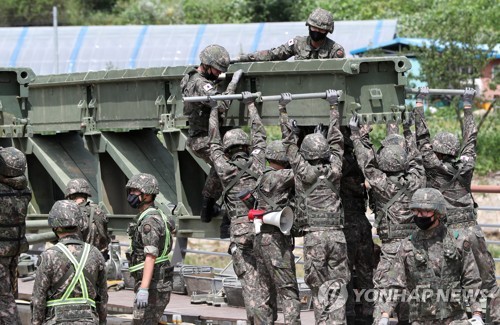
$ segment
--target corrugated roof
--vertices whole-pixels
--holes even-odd
[[[209,44],[219,44],[227,48],[231,56],[275,47],[285,43],[291,38],[300,35],[307,35],[307,28],[304,22],[225,24],[201,25],[89,26],[64,26],[58,28],[59,62],[57,69],[55,64],[54,27],[34,27],[0,28],[0,66],[15,67],[25,66],[33,69],[35,73],[41,75],[45,74],[94,71],[94,70],[186,65],[198,63],[198,53]],[[335,31],[330,37],[343,46],[348,54],[353,49],[383,43],[393,39],[396,31],[397,20],[368,20],[364,21],[340,21],[335,23]]]

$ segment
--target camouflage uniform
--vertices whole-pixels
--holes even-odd
[[[28,251],[28,245],[25,235],[25,222],[28,205],[31,199],[31,192],[27,185],[27,180],[24,174],[26,166],[26,158],[22,152],[12,147],[6,148],[0,148],[0,230],[1,234],[0,243],[0,317],[1,323],[10,324],[21,324],[15,301],[18,293],[17,284],[17,274],[18,256],[22,253]]]
[[[271,289],[268,300],[276,299],[276,291],[281,300],[285,324],[300,324],[300,310],[299,291],[296,278],[295,263],[293,252],[293,238],[282,233],[278,227],[263,223],[260,233],[255,236],[255,250],[259,276],[266,281]],[[275,169],[268,166],[257,182],[256,192],[258,199],[258,209],[269,211],[279,211],[290,204],[290,200],[293,199],[294,181],[294,175],[292,169]],[[269,153],[269,149],[277,142],[281,147],[281,154],[285,159],[284,147],[279,140],[270,144],[266,151],[266,158],[272,157],[276,153]],[[264,319],[272,319],[274,313],[269,310],[258,310],[260,315],[266,315]],[[271,306],[277,305],[274,301]]]
[[[242,55],[236,60],[240,62],[263,61],[273,61],[286,60],[292,56],[296,60],[345,58],[345,51],[342,46],[329,38],[325,38],[321,46],[317,48],[313,47],[311,36],[297,36],[291,39],[285,44],[273,49],[260,51],[254,53]],[[334,24],[333,17],[328,11],[318,8],[312,12],[305,25],[322,29],[332,33]]]
[[[391,263],[395,256],[401,241],[416,229],[411,212],[408,205],[412,195],[418,189],[425,186],[425,173],[420,156],[407,156],[405,149],[398,145],[390,145],[382,149],[376,160],[374,152],[370,145],[361,139],[359,132],[353,130],[351,138],[353,140],[356,158],[371,188],[371,194],[376,204],[375,212],[376,216],[375,226],[382,243],[381,249],[382,253],[381,258],[373,278],[375,289],[381,290],[386,288],[389,280],[387,274],[391,267]],[[408,321],[408,305],[403,303],[399,305],[398,317],[399,321]],[[374,318],[378,319],[381,315],[375,307]]]
[[[189,127],[186,145],[192,150],[195,155],[204,160],[208,164],[212,165],[210,158],[210,147],[208,134],[209,120],[211,108],[207,102],[184,102],[184,115],[188,116]],[[184,76],[180,84],[183,97],[198,96],[212,96],[221,94],[218,89],[214,81],[209,80],[198,71],[196,66]],[[220,196],[222,192],[222,186],[213,167],[206,180],[202,195],[217,200]],[[229,55],[225,49],[219,46],[211,45],[203,50],[200,56],[202,63],[207,62],[204,56],[208,50],[213,51],[212,55],[218,55],[220,61],[226,61],[229,66]],[[219,101],[218,103],[220,112],[218,118],[222,121],[222,115],[229,107],[231,101]],[[233,94],[238,84],[230,82],[224,94]],[[217,65],[214,67],[224,72],[227,70],[227,65],[224,70],[222,66]]]
[[[87,200],[79,204],[80,209],[82,213],[82,225],[81,229],[84,241],[93,245],[103,252],[107,251],[109,243],[111,242],[108,232],[108,221],[107,216],[103,210],[96,204],[90,200]],[[67,183],[65,194],[65,198],[70,199],[71,196],[77,194],[89,197],[91,196],[89,183],[84,179],[72,179]]]
[[[137,215],[132,223],[130,223],[127,231],[131,239],[131,249],[128,256],[131,274],[135,280],[135,288],[134,292],[138,293],[143,277],[143,267],[147,254],[151,254],[156,258],[152,277],[148,292],[149,292],[148,303],[146,308],[140,308],[134,302],[134,309],[133,324],[142,325],[156,325],[162,316],[165,309],[169,302],[173,284],[173,266],[171,266],[167,256],[171,249],[172,238],[171,234],[172,228],[166,216],[153,204]],[[159,194],[159,189],[158,184],[154,176],[143,173],[132,176],[126,186],[128,190],[134,188],[139,190],[145,194]]]
[[[336,106],[331,106],[330,113],[330,122],[327,140],[319,133],[307,135],[302,142],[300,152],[297,143],[297,137],[293,132],[285,110],[280,109],[280,122],[287,154],[295,176],[296,207],[295,226],[304,233],[304,260],[305,282],[310,288],[312,293],[316,324],[345,324],[345,304],[347,297],[347,291],[346,287],[350,279],[350,274],[347,257],[346,239],[342,231],[343,219],[343,212],[339,194],[342,171],[343,138],[338,126],[338,120],[339,114]]]
[[[353,276],[349,284],[349,295],[346,308],[346,313],[349,325],[352,321],[352,317],[360,320],[366,317],[371,318],[373,311],[373,304],[364,300],[362,302],[362,314],[358,316],[355,312],[355,305],[353,289],[373,289],[373,276],[374,260],[373,256],[374,246],[372,238],[371,225],[366,216],[366,211],[367,195],[364,183],[365,179],[363,174],[356,160],[353,150],[353,145],[345,129],[343,129],[345,148],[343,157],[342,172],[340,191],[340,195],[344,211],[344,226],[343,231],[346,239],[349,268],[352,275],[355,268],[357,282],[355,285]]]
[[[79,232],[75,232],[60,239],[57,245],[46,250],[40,255],[32,296],[32,325],[49,324],[106,324],[108,294],[107,289],[105,263],[103,256],[96,247],[83,242]],[[55,203],[49,214],[49,225],[53,228],[62,227],[79,226],[81,215],[78,207],[73,201],[63,200]],[[84,263],[82,277],[84,283],[75,278],[77,267],[75,263]],[[73,257],[75,261],[70,261],[65,251]],[[88,298],[84,298],[87,292]]]
[[[427,177],[427,186],[440,190],[448,204],[446,223],[449,228],[459,232],[461,236],[469,239],[472,251],[482,279],[482,289],[490,290],[493,294],[498,288],[495,278],[495,263],[487,248],[483,232],[477,224],[477,206],[472,196],[470,188],[474,170],[476,157],[476,150],[477,130],[471,109],[464,109],[464,117],[462,134],[463,138],[462,148],[459,153],[459,141],[454,135],[444,132],[437,134],[431,144],[429,132],[422,107],[416,109],[416,127],[418,147],[422,155]],[[437,158],[436,151],[445,155],[443,161]],[[500,323],[500,315],[496,314],[493,320]]]
[[[455,299],[448,295],[452,299],[446,302],[442,294],[454,290],[479,290],[481,285],[481,279],[471,251],[471,245],[467,238],[450,229],[439,221],[438,225],[425,230],[419,229],[401,243],[389,273],[389,290],[406,290],[408,295],[404,298],[421,298],[416,301],[410,300],[410,320],[412,325],[451,324],[467,324],[467,316],[465,312],[465,302],[462,297]],[[446,213],[446,204],[440,192],[431,188],[425,188],[419,190],[414,194],[410,204],[411,209],[433,210],[443,218]],[[389,313],[393,309],[399,298],[387,295],[388,299],[381,305],[381,311]],[[473,295],[469,295],[470,312],[481,312],[481,306]],[[442,290],[440,294],[437,289]]]
[[[266,132],[255,106],[252,102],[248,107],[252,138],[251,151],[250,156],[241,151],[228,158],[226,154],[230,143],[250,145],[249,137],[240,129],[234,129],[226,132],[223,140],[224,148],[221,144],[219,129],[218,111],[214,108],[211,113],[209,123],[211,158],[218,175],[224,187],[223,202],[231,220],[230,233],[230,250],[232,257],[234,270],[242,285],[244,298],[248,321],[252,324],[256,322],[266,322],[266,320],[254,319],[256,308],[271,303],[264,300],[262,293],[268,293],[270,289],[265,287],[265,282],[261,282],[257,274],[257,264],[254,252],[254,243],[255,235],[254,226],[248,217],[248,208],[237,196],[242,190],[255,188],[257,180],[264,170],[265,165]]]

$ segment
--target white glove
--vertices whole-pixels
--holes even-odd
[[[383,317],[379,320],[378,325],[389,325],[389,318],[387,317]]]
[[[149,293],[148,289],[144,288],[139,288],[139,289],[136,295],[135,302],[139,309],[140,308],[145,308],[148,304]]]

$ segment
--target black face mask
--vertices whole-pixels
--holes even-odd
[[[208,80],[212,81],[216,81],[218,78],[219,77],[211,73],[211,70],[209,66],[205,66],[204,64],[204,71],[206,72],[201,73],[202,76]]]
[[[133,194],[129,193],[131,194],[128,194],[127,200],[129,204],[132,208],[137,209],[140,205],[141,204],[140,197],[139,195]]]
[[[309,33],[309,35],[313,41],[318,42],[323,40],[327,37],[327,33],[323,33],[315,31],[312,31],[310,28]]]
[[[424,230],[426,230],[434,224],[434,220],[432,220],[432,217],[422,217],[414,216],[414,220],[416,225],[421,229]]]

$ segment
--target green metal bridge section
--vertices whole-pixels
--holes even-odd
[[[188,123],[183,113],[183,101],[180,89],[181,78],[192,66],[90,72],[36,77],[29,68],[0,68],[0,145],[16,147],[26,153],[28,162],[28,176],[33,193],[30,220],[44,219],[55,201],[63,198],[63,191],[67,182],[76,177],[87,179],[92,187],[92,199],[102,205],[110,215],[110,227],[119,232],[125,231],[128,221],[136,213],[128,205],[125,198],[125,185],[129,177],[138,172],[152,173],[159,180],[161,192],[156,199],[159,206],[176,219],[179,237],[219,237],[220,218],[203,225],[199,219],[201,204],[201,192],[209,166],[193,155],[186,146]],[[340,104],[341,122],[345,126],[353,112],[361,114],[363,122],[384,123],[391,120],[399,122],[404,108],[406,77],[411,65],[406,57],[366,58],[277,62],[240,63],[232,65],[220,87],[224,89],[236,69],[243,69],[244,75],[238,86],[237,93],[243,91],[260,92],[263,97],[288,92],[295,94],[319,93],[329,89],[341,90]],[[328,123],[328,104],[322,99],[293,100],[288,106],[289,115],[297,119],[301,125],[315,125],[319,122]],[[248,116],[241,102],[234,100],[227,114],[223,128],[243,126],[248,124]],[[278,125],[277,102],[261,100],[257,105],[265,125]]]

